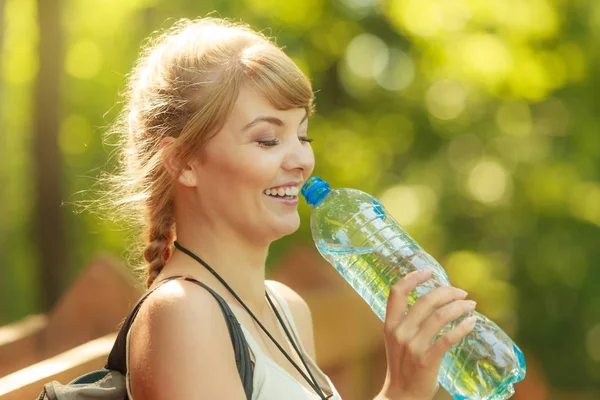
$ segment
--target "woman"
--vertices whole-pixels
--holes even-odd
[[[305,301],[288,286],[265,279],[265,264],[271,242],[296,231],[300,222],[297,210],[298,190],[314,169],[314,158],[307,134],[308,118],[313,110],[313,92],[309,81],[291,60],[268,39],[245,26],[209,18],[181,21],[148,46],[130,77],[122,119],[114,131],[122,135],[122,172],[115,178],[121,197],[114,197],[114,204],[128,206],[134,215],[142,216],[146,231],[144,253],[148,286],[151,290],[166,277],[189,276],[211,287],[228,303],[242,327],[254,362],[254,400],[340,398],[331,381],[316,367],[311,315]],[[226,323],[214,297],[205,290],[179,278],[160,285],[143,304],[129,332],[127,352],[129,393],[131,399],[245,399]],[[466,292],[453,288],[436,289],[416,302],[406,315],[407,295],[430,276],[427,270],[407,275],[391,289],[384,328],[388,367],[385,383],[377,399],[422,400],[432,398],[437,390],[436,378],[442,355],[471,330],[474,322],[467,320],[432,344],[432,339],[448,322],[474,309],[474,302],[465,301]],[[290,357],[291,362],[257,324],[257,319]],[[285,333],[274,309],[284,315],[291,336]],[[317,391],[299,372],[316,377]],[[195,256],[199,257],[216,272],[212,274]],[[216,276],[227,282],[230,292]]]

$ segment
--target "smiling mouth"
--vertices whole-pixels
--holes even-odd
[[[281,187],[275,188],[267,189],[262,193],[271,197],[290,200],[296,199],[299,192],[299,189],[296,187]]]

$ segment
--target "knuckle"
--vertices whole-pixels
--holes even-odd
[[[407,344],[407,339],[400,330],[396,330],[393,336],[395,344],[396,344],[402,347],[407,347],[408,343]]]
[[[413,359],[416,359],[421,358],[421,355],[420,355],[416,346],[415,342],[412,342],[407,344],[407,350]]]
[[[443,310],[444,309],[437,309],[433,314],[433,319],[438,322],[444,322],[445,318],[445,314]]]
[[[457,317],[464,314],[468,313],[474,310],[475,307],[471,302],[467,301],[462,301],[462,302],[455,304],[453,304],[452,311],[451,309],[453,316]]]
[[[426,300],[426,304],[431,307],[437,304],[442,304],[447,302],[451,298],[450,294],[451,292],[448,287],[440,287],[432,290],[422,297],[422,298]]]
[[[418,368],[426,368],[428,364],[427,358],[422,354],[417,354],[414,359],[416,364]]]
[[[390,289],[389,297],[395,297],[402,296],[404,293],[404,285],[402,285],[402,281],[395,283]]]
[[[449,347],[451,347],[453,344],[453,340],[448,336],[450,335],[443,335],[439,340],[441,345],[446,348]]]
[[[393,326],[390,325],[392,324],[386,323],[383,328],[383,332],[385,336],[394,336],[395,334],[395,330]]]
[[[468,304],[465,302],[456,302],[452,304],[451,309],[452,314],[454,314],[454,315],[463,313],[464,311],[468,309]]]
[[[420,304],[420,306],[425,308],[428,309],[432,307],[434,303],[434,301],[431,296],[430,293],[428,293],[417,300]]]

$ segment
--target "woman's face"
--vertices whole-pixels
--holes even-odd
[[[196,184],[195,205],[209,224],[227,224],[231,228],[259,242],[269,242],[291,233],[298,229],[300,221],[297,210],[298,194],[302,184],[312,173],[314,166],[314,154],[307,140],[307,114],[305,109],[278,110],[264,97],[250,86],[243,86],[230,116],[221,131],[209,140],[191,171]]]

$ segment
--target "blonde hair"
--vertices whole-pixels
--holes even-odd
[[[150,286],[171,256],[175,232],[173,201],[174,180],[162,165],[161,151],[169,151],[182,164],[197,156],[203,145],[222,128],[238,97],[242,84],[252,84],[278,109],[305,108],[309,114],[313,112],[313,94],[310,82],[292,60],[266,36],[253,30],[246,25],[215,18],[203,18],[195,20],[182,19],[147,45],[129,77],[125,95],[125,105],[117,121],[108,134],[117,135],[120,155],[119,170],[108,178],[110,185],[110,206],[120,211],[121,218],[128,218],[144,227],[144,264],[142,268],[146,271],[146,286]],[[160,143],[164,137],[174,137],[174,142],[160,150]]]

